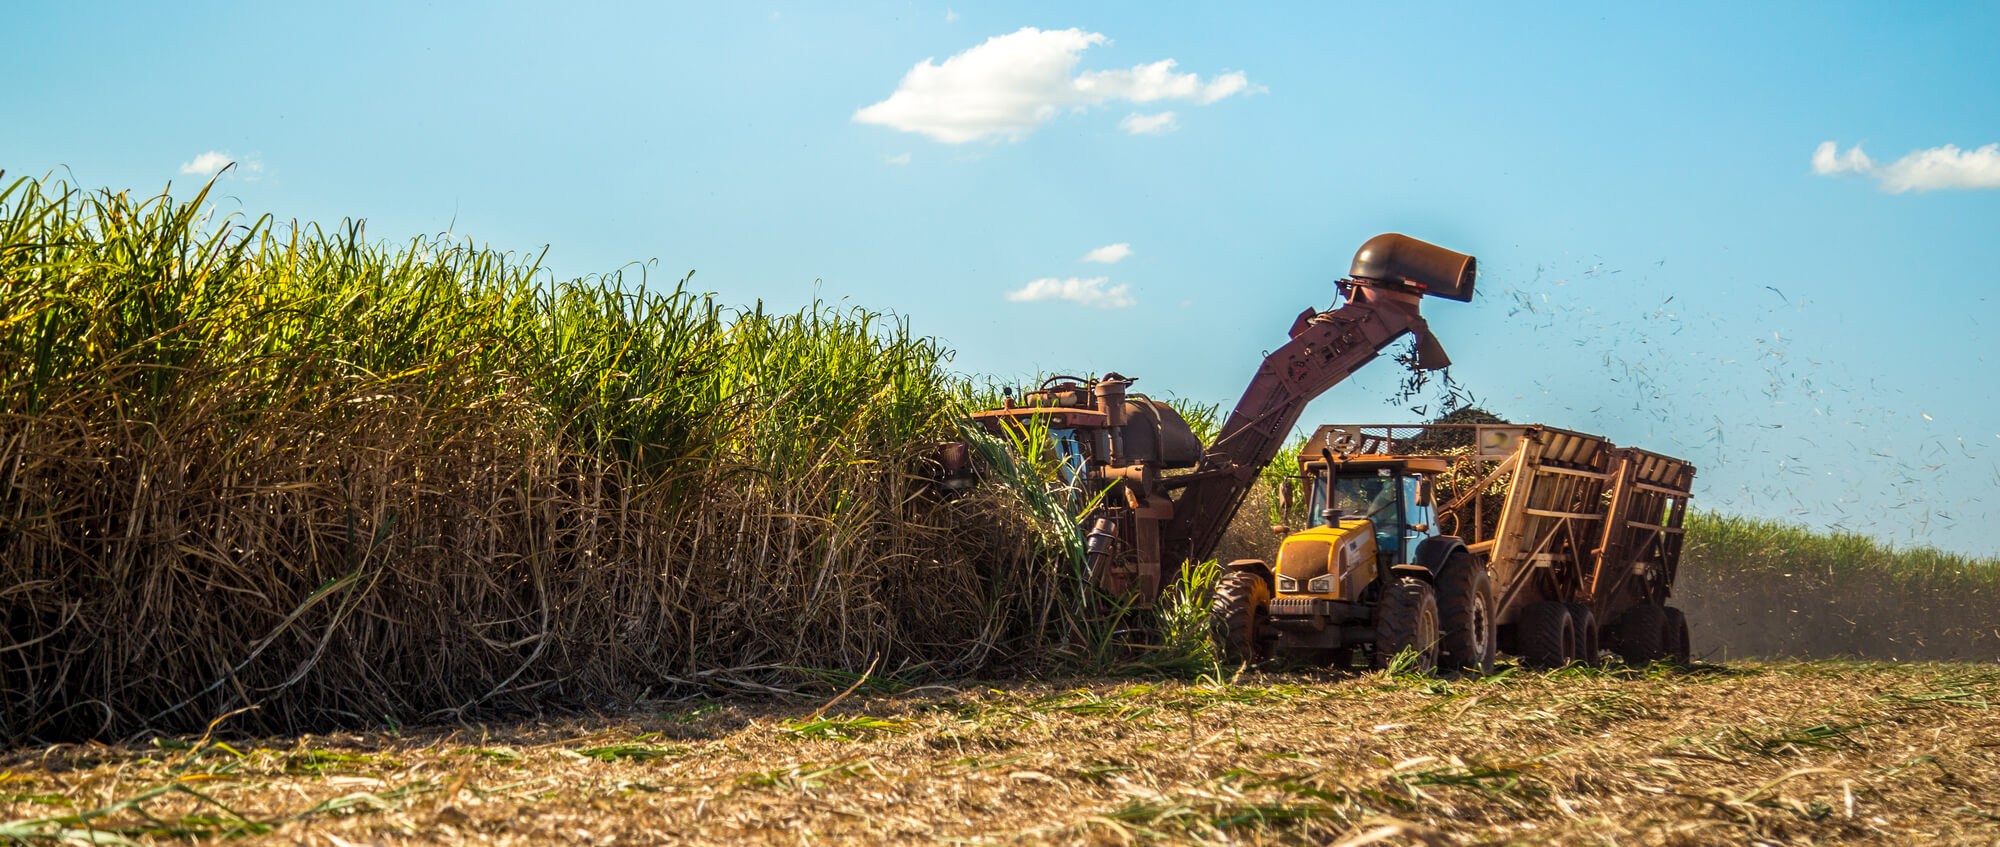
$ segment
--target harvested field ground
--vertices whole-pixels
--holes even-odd
[[[1156,840],[1249,843],[1480,843],[1669,844],[1852,842],[2000,844],[2000,668],[1993,665],[1825,663],[1703,665],[1692,670],[1508,672],[1480,681],[1321,673],[1244,674],[1232,684],[1099,681],[936,686],[793,702],[718,701],[667,704],[643,713],[395,733],[172,742],[126,747],[64,745],[6,752],[0,792],[0,837],[48,841],[117,835],[142,841],[229,836],[237,843],[313,844],[771,842],[1125,843]]]

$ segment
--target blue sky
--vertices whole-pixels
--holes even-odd
[[[790,309],[819,297],[898,313],[952,345],[965,372],[1024,376],[1040,370],[1121,370],[1147,392],[1228,404],[1301,307],[1327,306],[1355,248],[1374,233],[1397,230],[1480,256],[1480,298],[1427,305],[1460,382],[1503,416],[1594,432],[1697,462],[1697,505],[1986,555],[2000,553],[2000,339],[2000,63],[2000,5],[1976,4],[1304,4],[1177,9],[1156,4],[340,4],[11,4],[0,68],[0,164],[12,176],[57,173],[85,185],[191,194],[215,160],[239,163],[217,183],[230,209],[322,222],[363,216],[376,237],[395,240],[448,230],[503,249],[540,252],[565,276],[651,261],[656,283],[696,270],[696,287]],[[1400,373],[1383,361],[1313,404],[1307,421],[1414,421],[1413,411],[1388,401]],[[1092,250],[1123,244],[1130,253],[1112,263],[1082,261]]]

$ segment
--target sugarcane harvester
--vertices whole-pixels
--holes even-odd
[[[1208,559],[1261,471],[1276,456],[1310,402],[1377,357],[1381,351],[1405,335],[1416,336],[1416,366],[1429,371],[1450,363],[1419,310],[1425,295],[1469,302],[1475,289],[1475,258],[1393,232],[1370,239],[1356,252],[1347,277],[1335,282],[1343,303],[1330,310],[1307,308],[1292,321],[1287,341],[1264,359],[1212,443],[1202,446],[1184,419],[1167,404],[1129,390],[1134,380],[1112,372],[1099,378],[1053,377],[1018,399],[1009,396],[1002,407],[972,415],[991,432],[1044,425],[1069,480],[1095,508],[1084,520],[1087,532],[1085,563],[1095,584],[1106,592],[1146,606],[1190,563]]]

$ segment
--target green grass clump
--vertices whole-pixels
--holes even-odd
[[[629,743],[579,749],[575,751],[578,755],[602,762],[611,762],[630,761],[639,762],[678,757],[687,754],[687,749],[682,747],[637,743]]]
[[[857,716],[823,717],[816,716],[782,722],[776,730],[784,736],[797,739],[846,740],[863,740],[886,734],[891,735],[902,734],[908,731],[908,725],[902,721],[863,715]]]
[[[678,282],[654,287],[641,271],[556,281],[535,260],[434,237],[392,245],[368,240],[359,221],[328,228],[210,216],[205,190],[186,203],[19,179],[0,189],[0,587],[0,738],[192,730],[240,708],[231,726],[297,730],[386,720],[398,723],[571,697],[606,698],[695,686],[748,690],[789,683],[788,668],[972,671],[1033,646],[1065,588],[1036,563],[1028,521],[1001,491],[946,499],[923,479],[935,443],[959,437],[961,382],[944,368],[951,353],[895,316],[818,304],[791,314],[724,307]]]

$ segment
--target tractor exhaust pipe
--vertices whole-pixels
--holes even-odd
[[[1476,278],[1476,258],[1396,233],[1387,233],[1371,238],[1355,254],[1349,274],[1355,281],[1415,288],[1418,292],[1463,302],[1471,302]]]

